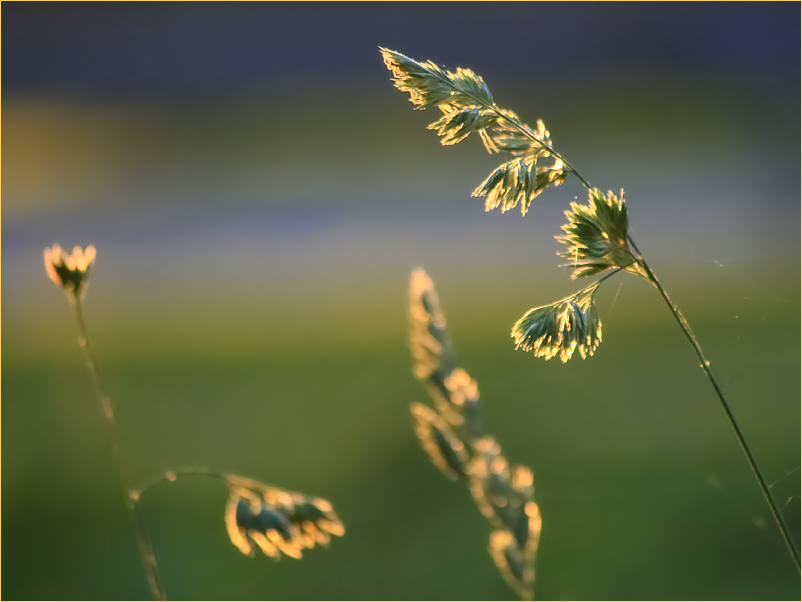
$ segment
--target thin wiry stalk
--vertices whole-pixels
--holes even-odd
[[[623,270],[625,268],[616,268],[609,272],[587,287],[571,296],[573,296],[586,292],[599,286],[605,281]],[[570,296],[565,298],[566,300],[572,298]]]
[[[800,554],[794,543],[789,530],[772,496],[769,488],[752,454],[720,387],[714,377],[710,369],[709,364],[698,341],[692,332],[690,326],[676,305],[672,302],[630,235],[627,236],[628,240],[638,257],[638,262],[643,269],[649,281],[653,284],[660,294],[700,360],[700,366],[714,389],[735,434],[766,500],[771,510],[772,514],[799,571],[800,569]],[[571,166],[558,156],[587,188],[592,189],[587,181]]]
[[[156,486],[162,483],[174,482],[178,477],[191,476],[202,476],[211,477],[222,481],[228,484],[229,481],[225,475],[204,469],[200,468],[196,469],[179,471],[170,471],[154,479],[132,494],[138,499],[147,492]]]
[[[709,364],[698,341],[692,332],[688,323],[678,308],[671,300],[654,273],[648,265],[631,236],[629,236],[629,241],[638,256],[638,260],[652,283],[657,289],[694,350],[700,361],[700,365],[716,393],[726,414],[732,428],[746,456],[752,470],[771,509],[774,518],[796,563],[798,570],[800,567],[800,554],[793,542],[788,528],[771,494],[770,489],[765,480],[728,404],[719,385],[711,372]]]
[[[100,377],[89,342],[80,299],[78,295],[70,295],[75,312],[79,333],[79,345],[82,350],[87,368],[90,374],[95,392],[107,424],[112,452],[122,486],[125,492],[126,502],[132,521],[142,562],[153,600],[167,600],[161,580],[152,546],[147,536],[137,502],[137,497],[132,490],[131,485],[132,480],[129,464],[123,452],[111,404]]]
[[[700,360],[700,366],[714,389],[728,419],[771,510],[772,514],[799,571],[800,569],[800,554],[794,543],[789,530],[772,496],[769,488],[751,452],[721,389],[710,370],[709,364],[698,341],[692,332],[690,326],[676,305],[672,302],[630,235],[628,239],[638,257],[638,262],[643,269],[648,279],[657,289]],[[564,161],[560,156],[555,154],[589,190],[591,187],[585,178],[581,176],[577,170]],[[534,138],[525,128],[518,128],[529,137]]]

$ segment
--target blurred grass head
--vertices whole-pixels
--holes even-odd
[[[264,484],[253,480],[235,475],[228,475],[229,495],[225,516],[225,520],[229,536],[233,544],[245,555],[254,556],[254,543],[266,555],[276,560],[280,559],[281,553],[296,559],[301,558],[303,549],[312,549],[317,545],[327,546],[333,536],[344,536],[345,529],[329,501],[318,497],[313,497]]]
[[[501,575],[522,599],[532,599],[534,592],[535,563],[541,528],[540,512],[534,500],[533,472],[525,466],[511,466],[496,440],[484,432],[480,418],[480,405],[478,385],[458,363],[434,286],[428,275],[421,268],[412,271],[409,287],[410,344],[413,362],[413,372],[431,394],[435,408],[414,402],[411,407],[415,432],[424,450],[434,465],[448,478],[466,485],[479,510],[494,530],[491,534],[489,552]]]
[[[54,283],[63,288],[71,299],[76,299],[82,297],[87,285],[89,268],[94,263],[96,256],[96,249],[91,244],[84,249],[76,245],[69,255],[56,243],[51,247],[44,250],[44,260],[45,268],[49,277]]]

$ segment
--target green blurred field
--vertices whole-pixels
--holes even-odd
[[[227,493],[219,483],[190,478],[152,491],[142,504],[170,599],[512,599],[486,551],[489,530],[465,489],[444,479],[421,452],[411,427],[409,403],[427,399],[411,373],[406,341],[406,287],[410,269],[421,264],[435,281],[462,364],[479,383],[487,426],[511,461],[531,465],[544,522],[535,590],[538,599],[799,599],[799,579],[718,402],[658,294],[634,277],[616,276],[599,295],[605,339],[594,357],[562,365],[514,352],[508,331],[522,312],[577,290],[554,254],[563,209],[583,190],[572,183],[546,194],[526,217],[482,213],[481,201],[467,197],[495,163],[475,143],[443,150],[418,114],[388,84],[361,104],[351,104],[346,88],[332,95],[329,120],[295,97],[275,102],[259,97],[196,106],[60,105],[23,101],[3,106],[12,129],[3,142],[19,149],[4,175],[3,268],[3,598],[8,599],[143,599],[149,596],[105,439],[104,425],[77,347],[69,306],[45,276],[40,253],[47,244],[96,244],[99,253],[85,301],[89,328],[137,482],[183,467],[204,466],[331,499],[346,527],[346,536],[295,561],[244,557],[228,542],[222,517]],[[785,118],[799,119],[793,98],[778,99],[771,111],[747,94],[731,99],[726,88],[639,82],[540,91],[536,108],[527,102],[533,91],[502,82],[497,92],[529,122],[543,115],[557,142],[603,188],[626,187],[635,238],[699,337],[793,532],[799,533],[800,366],[798,148]],[[746,117],[771,151],[768,155],[740,136]]]
[[[399,274],[398,298],[319,313],[325,320],[346,319],[352,337],[327,338],[308,304],[293,315],[252,314],[250,327],[265,336],[242,350],[232,350],[213,325],[205,336],[197,332],[198,322],[177,315],[168,330],[146,321],[118,332],[112,319],[92,320],[91,284],[87,306],[103,373],[116,405],[124,442],[141,482],[162,470],[199,465],[235,472],[331,499],[347,527],[346,536],[296,562],[243,558],[227,540],[222,518],[226,492],[218,483],[190,478],[154,491],[142,503],[169,594],[174,599],[511,599],[485,550],[489,530],[464,489],[441,478],[418,447],[409,422],[408,404],[425,396],[411,377],[404,339],[403,274]],[[498,438],[510,459],[533,466],[544,524],[536,595],[542,599],[794,599],[798,581],[731,431],[667,311],[630,282],[605,320],[605,340],[593,359],[562,364],[541,362],[510,349],[506,303],[460,304],[465,287],[441,287],[442,301],[465,366],[480,383],[488,430]],[[147,597],[134,542],[105,445],[103,425],[70,332],[68,307],[55,301],[47,322],[64,321],[50,332],[54,349],[4,362],[4,598],[139,599]],[[755,452],[794,531],[798,533],[799,358],[797,316],[791,303],[740,318],[738,329],[691,303],[686,306]],[[360,316],[375,311],[396,319],[383,333],[360,332]],[[226,315],[209,311],[202,320],[212,325]],[[5,350],[24,343],[4,336]],[[317,339],[311,349],[298,343]],[[793,290],[778,292],[793,300]]]

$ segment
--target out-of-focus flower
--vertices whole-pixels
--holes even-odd
[[[93,264],[96,256],[96,250],[94,246],[90,245],[84,249],[76,245],[71,254],[67,254],[59,245],[57,244],[44,250],[44,262],[47,273],[51,280],[64,289],[71,297],[76,299],[81,297],[86,287],[89,267]]]

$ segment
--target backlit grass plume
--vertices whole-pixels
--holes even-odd
[[[526,466],[511,466],[495,440],[483,432],[480,416],[479,393],[476,383],[458,363],[436,292],[429,276],[421,268],[412,272],[409,290],[410,342],[413,361],[413,373],[424,385],[433,399],[434,408],[418,403],[411,405],[415,431],[425,452],[444,475],[467,486],[481,513],[489,522],[493,530],[490,537],[489,552],[503,577],[522,599],[532,599],[536,557],[541,527],[540,513],[534,499],[533,474]]]
[[[540,119],[535,129],[529,127],[513,112],[498,106],[483,79],[469,69],[460,68],[453,72],[442,69],[430,61],[418,62],[397,52],[381,48],[382,55],[397,88],[408,93],[416,108],[438,107],[445,115],[428,127],[437,131],[444,145],[455,144],[476,131],[489,152],[503,152],[513,157],[499,166],[473,191],[473,196],[486,196],[486,211],[499,207],[503,212],[520,204],[522,215],[526,213],[533,199],[550,185],[558,186],[571,172],[582,178],[553,148],[550,134]],[[628,243],[628,217],[623,195],[606,194],[589,187],[588,204],[573,203],[566,213],[568,224],[562,227],[566,234],[557,238],[569,248],[559,255],[571,261],[565,266],[573,269],[573,278],[596,275],[611,268],[622,268],[646,277]],[[573,298],[530,310],[513,327],[512,333],[517,349],[533,351],[535,356],[547,359],[558,356],[564,363],[571,358],[576,348],[583,359],[593,353],[601,340],[601,323],[597,319],[593,299],[594,288],[589,296],[582,291]],[[552,158],[552,165],[539,166],[539,161]]]
[[[628,211],[623,194],[603,193],[592,185],[554,148],[551,136],[540,119],[536,128],[530,128],[511,110],[499,107],[483,78],[465,67],[450,72],[429,61],[419,62],[391,49],[379,48],[397,89],[408,93],[416,108],[438,107],[443,115],[428,127],[436,131],[444,145],[456,144],[475,132],[490,153],[506,153],[507,160],[496,168],[473,192],[473,196],[486,196],[486,211],[500,206],[502,212],[520,205],[522,214],[526,213],[533,199],[549,186],[557,186],[572,174],[589,191],[586,203],[571,203],[562,235],[555,237],[567,248],[557,254],[568,262],[563,265],[572,270],[571,279],[603,275],[595,282],[572,296],[528,310],[516,323],[511,332],[516,347],[546,360],[556,357],[566,363],[577,350],[582,359],[592,355],[601,341],[601,324],[594,303],[594,294],[603,282],[618,272],[629,272],[648,280],[659,293],[692,347],[701,367],[717,396],[767,502],[796,566],[800,568],[800,554],[727,402],[689,325],[646,261],[629,232]],[[450,409],[448,392],[444,388],[445,378],[454,366],[455,359],[443,357],[441,369],[433,358],[438,345],[426,345],[426,327],[413,321],[413,339],[419,330],[418,344],[413,340],[413,357],[427,360],[416,362],[416,375],[424,381],[442,412]],[[525,570],[516,568],[520,555],[509,552],[509,537],[495,534],[490,548],[498,563],[505,562],[510,575],[525,575]],[[419,283],[420,294],[425,295],[426,286]],[[548,158],[551,165],[540,165]]]
[[[598,189],[591,189],[589,193],[588,205],[571,203],[571,209],[565,212],[569,222],[562,227],[566,234],[555,237],[567,246],[567,250],[559,254],[570,262],[564,265],[573,269],[572,278],[592,276],[612,268],[633,268],[639,275],[637,259],[630,249],[628,239],[628,223],[627,208],[624,202],[623,191],[618,197],[610,191],[605,197]]]
[[[528,311],[513,325],[512,334],[516,349],[533,352],[536,357],[547,359],[559,357],[562,362],[567,362],[576,350],[583,359],[594,353],[602,339],[602,326],[593,299],[600,285],[615,273],[624,270],[649,279],[641,257],[632,252],[628,230],[628,215],[622,192],[619,197],[610,191],[606,196],[597,189],[590,189],[587,204],[573,203],[565,214],[569,222],[561,228],[566,234],[555,237],[568,248],[558,255],[570,261],[562,266],[572,269],[571,279],[576,279],[606,273],[590,286],[568,297]]]
[[[415,403],[410,407],[413,418],[415,432],[424,450],[432,461],[447,478],[454,480],[468,477],[469,454],[466,446],[457,436],[451,427],[439,413],[431,408],[422,404]]]
[[[545,306],[531,309],[513,326],[513,336],[517,349],[533,352],[536,357],[541,357],[547,360],[559,355],[562,362],[568,361],[576,349],[583,359],[593,354],[602,339],[602,323],[598,316],[593,297],[599,284],[598,282],[572,296]]]
[[[536,129],[529,128],[514,112],[498,106],[483,79],[469,69],[459,68],[453,72],[444,70],[430,61],[418,62],[402,54],[385,48],[380,48],[385,64],[391,72],[395,86],[400,90],[409,93],[411,102],[421,109],[437,106],[444,115],[427,127],[437,132],[443,145],[454,145],[475,132],[490,153],[508,153],[513,159],[501,164],[473,191],[472,196],[485,196],[487,211],[500,207],[503,212],[520,205],[522,215],[526,213],[532,201],[550,185],[557,186],[563,182],[568,170],[559,157],[554,157],[550,135],[542,121],[538,120]],[[551,164],[540,164],[550,158]]]

